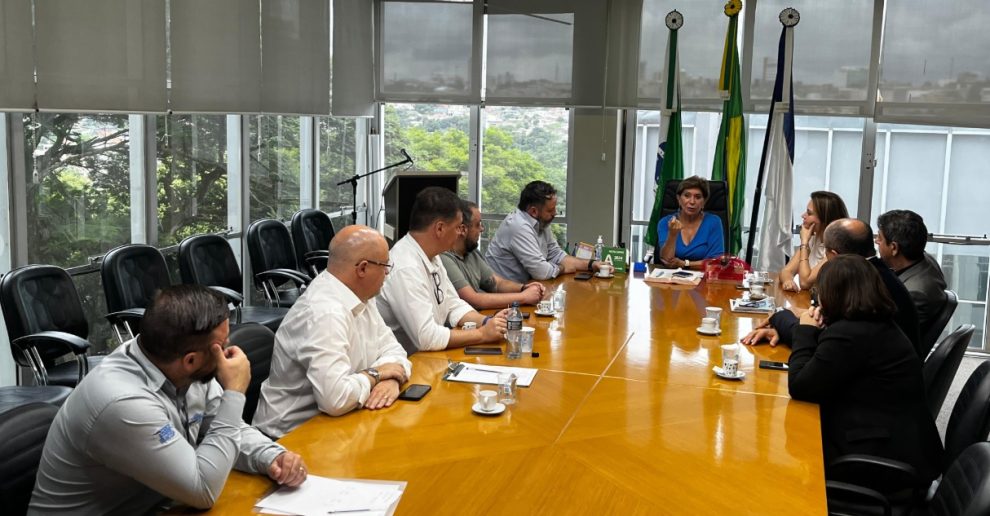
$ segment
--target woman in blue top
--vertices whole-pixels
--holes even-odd
[[[658,223],[659,253],[661,263],[667,267],[676,268],[700,268],[702,260],[722,255],[724,251],[724,239],[721,219],[715,215],[704,213],[703,209],[709,195],[708,181],[697,176],[693,176],[682,180],[677,189],[678,212],[662,218]]]

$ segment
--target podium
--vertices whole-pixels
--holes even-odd
[[[458,190],[458,180],[462,174],[458,172],[438,172],[404,171],[396,174],[389,179],[383,191],[384,221],[384,235],[390,247],[407,233],[409,228],[409,220],[413,204],[418,193],[427,187],[436,186],[449,189],[456,194]]]

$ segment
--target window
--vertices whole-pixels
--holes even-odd
[[[280,220],[288,220],[300,207],[300,116],[250,116],[250,164],[249,168],[250,182],[250,221],[269,218]]]
[[[157,117],[157,160],[159,244],[165,246],[177,244],[184,238],[195,234],[224,231],[227,227],[227,159],[226,155],[227,127],[226,117],[222,115],[175,115]]]
[[[24,117],[27,184],[28,261],[65,267],[87,264],[91,257],[101,255],[108,249],[130,241],[130,190],[128,117],[116,115],[76,114],[31,114]]]
[[[470,108],[466,106],[423,104],[387,104],[385,108],[385,165],[396,163],[403,160],[400,149],[405,149],[414,160],[411,170],[438,172],[461,172],[461,178],[458,183],[458,194],[465,199],[468,194]],[[396,170],[392,169],[385,173],[390,174]]]
[[[342,211],[349,212],[352,205],[353,196],[351,187],[347,185],[337,186],[337,183],[354,175],[356,171],[355,161],[357,144],[355,119],[322,117],[319,120],[318,134],[319,180],[319,208],[328,213]],[[334,221],[334,227],[341,227]],[[350,223],[349,216],[345,223]]]
[[[490,101],[499,98],[544,98],[570,100],[572,76],[572,44],[574,36],[574,13],[557,14],[488,14],[486,99]],[[490,6],[490,12],[498,8]]]

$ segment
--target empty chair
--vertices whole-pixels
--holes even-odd
[[[990,429],[990,361],[984,361],[973,372],[964,385],[957,398],[946,427],[945,438],[946,463],[951,462],[966,448],[972,443],[987,440]]]
[[[724,250],[730,249],[729,242],[730,234],[728,230],[728,193],[726,181],[711,180],[708,182],[709,188],[709,195],[705,202],[704,211],[718,216],[722,222],[724,241]],[[660,216],[664,217],[679,210],[679,206],[677,198],[677,189],[682,180],[669,180],[665,185]],[[654,253],[654,263],[660,263],[660,255],[659,250]]]
[[[263,291],[270,306],[290,307],[311,279],[308,275],[301,273],[297,268],[296,258],[289,231],[282,222],[272,219],[263,219],[253,222],[248,228],[246,239],[256,287]],[[285,290],[287,284],[293,289]]]
[[[243,412],[243,418],[246,423],[251,424],[259,400],[261,384],[268,378],[273,351],[275,335],[271,330],[264,326],[257,324],[242,324],[231,330],[228,340],[234,345],[240,347],[250,361],[251,369],[251,378],[249,386],[245,394],[246,400]]]
[[[335,233],[330,217],[322,211],[314,209],[303,209],[293,215],[290,225],[298,263],[313,277],[326,268],[329,244]]]
[[[958,297],[955,292],[949,290],[945,290],[946,300],[942,308],[936,317],[931,321],[930,326],[921,337],[922,343],[926,349],[931,350],[940,337],[942,332],[950,320],[958,304]]]
[[[932,416],[937,418],[945,398],[958,369],[966,349],[975,330],[975,326],[968,324],[961,326],[945,337],[929,355],[923,365],[923,373],[927,402]]]
[[[17,515],[25,514],[30,501],[47,435],[51,425],[58,411],[58,407],[45,403],[31,403],[8,410],[0,419],[0,505],[3,509],[4,514]]]
[[[101,275],[108,311],[107,318],[113,326],[118,338],[122,342],[134,337],[139,331],[140,320],[143,316],[145,308],[149,305],[157,291],[171,286],[171,280],[164,256],[155,247],[142,244],[130,244],[114,248],[105,255],[101,265]]]
[[[927,508],[927,513],[933,516],[981,516],[990,514],[990,442],[977,442],[966,448],[950,466],[946,472]]]
[[[15,362],[20,366],[31,368],[37,384],[75,386],[91,368],[98,363],[99,358],[85,356],[90,346],[87,340],[89,328],[78,293],[72,280],[66,271],[56,266],[44,265],[29,265],[12,270],[0,280],[0,302]],[[75,361],[56,364],[57,360],[70,353],[75,355]]]
[[[198,284],[210,287],[224,294],[235,307],[235,317],[231,324],[238,324],[244,322],[255,322],[266,326],[273,331],[277,330],[288,309],[279,307],[269,307],[243,306],[244,298],[241,291],[241,272],[229,243],[221,236],[209,234],[191,236],[181,242],[179,248],[179,265],[182,282],[189,284]]]

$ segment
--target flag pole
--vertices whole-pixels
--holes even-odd
[[[747,244],[745,261],[752,264],[753,252],[760,208],[760,202],[762,197],[763,183],[769,145],[769,140],[777,101],[775,96],[772,96],[760,162],[754,194],[750,227]],[[787,8],[781,11],[779,18],[785,30],[792,30],[800,20],[799,12],[792,8]],[[789,80],[789,78],[782,78],[782,80]]]

